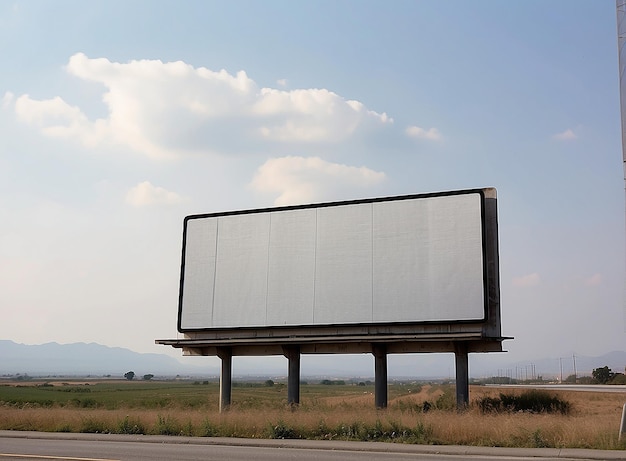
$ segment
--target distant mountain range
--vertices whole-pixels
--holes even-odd
[[[122,376],[128,371],[134,371],[137,376],[152,374],[156,376],[219,376],[219,366],[209,365],[198,356],[185,359],[188,363],[183,363],[168,355],[151,353],[139,353],[127,349],[91,343],[25,345],[6,340],[0,340],[0,375],[27,374],[33,376]],[[577,375],[590,375],[593,369],[607,366],[615,372],[623,372],[626,365],[626,351],[616,351],[596,357],[581,356],[562,358],[548,358],[515,362],[506,354],[470,354],[470,376],[474,378],[497,376],[507,376],[519,378],[542,376],[546,379],[558,378],[562,370],[563,379],[572,374],[575,360]],[[304,378],[313,376],[346,378],[357,377],[374,377],[373,360],[370,354],[346,356],[303,356],[301,373]],[[454,378],[454,358],[453,354],[390,355],[389,364],[389,378]],[[281,377],[287,374],[287,362],[285,358],[236,357],[233,366],[233,376]]]
[[[145,353],[138,353],[125,348],[103,346],[95,343],[85,343],[59,344],[54,342],[38,345],[30,345],[20,344],[7,340],[0,340],[0,375],[21,374],[28,374],[33,376],[52,375],[89,375],[96,376],[109,375],[122,377],[127,371],[133,371],[139,376],[146,374],[173,376],[178,374],[185,375],[219,375],[219,369],[184,364],[169,356],[163,354]]]

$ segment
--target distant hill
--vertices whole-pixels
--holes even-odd
[[[20,344],[7,340],[0,340],[0,375],[14,374],[45,375],[103,375],[122,376],[125,372],[133,370],[138,376],[146,374],[173,376],[178,374],[185,375],[189,374],[198,375],[218,375],[220,370],[216,368],[210,369],[203,367],[183,364],[172,357],[163,354],[145,353],[138,353],[124,348],[103,346],[95,343],[85,343],[59,344],[54,342],[38,345],[30,345]]]
[[[206,366],[206,361],[199,357],[188,358],[185,364],[166,354],[138,353],[127,349],[90,343],[26,345],[0,339],[0,375],[28,374],[34,376],[62,375],[95,376],[109,375],[122,377],[125,372],[133,370],[138,377],[149,373],[158,376],[219,376],[219,366]],[[573,373],[573,357],[541,358],[519,362],[513,362],[507,354],[470,354],[470,376],[474,378],[497,376],[524,377],[533,373],[546,379],[559,378],[561,365],[564,379]],[[411,354],[390,356],[389,378],[412,378],[421,379],[454,377],[454,354]],[[360,355],[304,356],[302,364],[302,377],[315,376],[345,378],[374,376],[373,358],[367,354]],[[287,363],[286,358],[236,357],[233,372],[235,377],[263,376],[277,377],[287,375]],[[577,375],[591,375],[592,369],[607,366],[615,372],[623,372],[626,365],[626,351],[615,351],[597,357],[575,356]]]

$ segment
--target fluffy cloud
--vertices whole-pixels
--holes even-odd
[[[568,129],[560,133],[553,135],[553,139],[561,141],[568,141],[577,139],[577,136],[572,129]]]
[[[337,142],[350,138],[360,129],[366,133],[372,125],[383,126],[393,122],[388,116],[369,110],[361,102],[348,100],[326,89],[298,89],[289,91],[260,87],[242,71],[233,75],[224,70],[213,71],[203,67],[196,68],[181,61],[164,63],[158,60],[140,60],[123,63],[110,62],[107,58],[91,59],[79,52],[71,57],[66,67],[67,73],[84,80],[102,84],[105,89],[102,99],[108,110],[107,117],[91,121],[80,107],[70,105],[58,96],[50,99],[36,100],[25,94],[16,99],[15,106],[17,117],[22,121],[37,127],[46,135],[77,140],[90,148],[104,142],[126,146],[152,157],[164,157],[189,152],[213,152],[238,147],[242,150],[259,143],[288,143]]]
[[[318,157],[304,157],[288,156],[290,157],[274,158],[267,161],[258,169],[254,178],[250,185],[256,192],[279,194],[275,201],[275,205],[286,205],[308,203],[337,198],[342,195],[345,191],[371,187],[382,183],[386,178],[385,174],[363,167],[357,167],[328,162]]]
[[[181,196],[175,193],[154,185],[147,181],[138,184],[129,190],[126,196],[127,203],[133,206],[138,207],[163,204],[168,205],[180,203],[184,200]]]
[[[107,131],[106,122],[102,119],[91,123],[78,107],[69,105],[59,97],[46,100],[33,100],[27,94],[19,97],[15,102],[15,111],[18,119],[26,123],[39,126],[44,134],[54,137],[79,139],[86,146],[93,147],[103,140]]]
[[[538,285],[540,282],[540,277],[538,273],[534,273],[522,276],[513,278],[513,286],[520,287],[529,287]]]
[[[442,139],[442,134],[435,128],[431,128],[427,130],[423,128],[416,126],[410,126],[406,128],[405,132],[407,136],[418,139],[422,139],[434,141],[438,141]]]
[[[325,89],[316,89],[285,91],[263,88],[254,107],[254,113],[260,116],[260,133],[263,137],[271,140],[292,142],[303,141],[307,142],[324,141],[337,142],[347,137],[356,131],[357,127],[372,119],[382,124],[393,122],[387,115],[367,110],[364,105],[357,101],[345,100],[338,95]]]
[[[0,105],[2,108],[6,108],[10,106],[13,102],[14,101],[14,97],[13,93],[9,92],[5,92],[5,93],[0,101]]]

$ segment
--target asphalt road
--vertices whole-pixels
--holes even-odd
[[[570,384],[532,384],[528,385],[518,384],[513,384],[509,385],[505,384],[498,384],[496,385],[487,385],[491,387],[506,388],[523,388],[538,389],[559,390],[583,392],[622,393],[626,393],[626,385],[592,385]]]
[[[577,450],[573,449],[517,449],[452,446],[431,446],[385,443],[292,440],[267,440],[220,438],[200,438],[153,436],[132,436],[101,434],[79,434],[0,431],[0,461],[12,460],[123,461],[199,461],[225,460],[242,461],[295,460],[299,461],[364,460],[409,460],[432,461],[489,460],[589,460],[626,460],[626,451]]]

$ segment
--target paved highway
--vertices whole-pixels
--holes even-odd
[[[554,390],[577,391],[583,392],[626,393],[626,385],[592,385],[570,384],[531,384],[527,385],[519,384],[497,384],[495,385],[486,385],[490,387],[507,388],[525,388]]]
[[[501,459],[522,461],[529,460],[626,460],[626,451],[613,451],[558,449],[513,449],[453,446],[431,446],[385,443],[292,440],[265,440],[222,438],[197,438],[181,437],[48,433],[0,431],[0,461],[15,460],[118,461],[205,461],[220,460],[246,461],[295,460],[299,461],[374,460],[388,461],[407,460],[434,461],[489,460]]]

